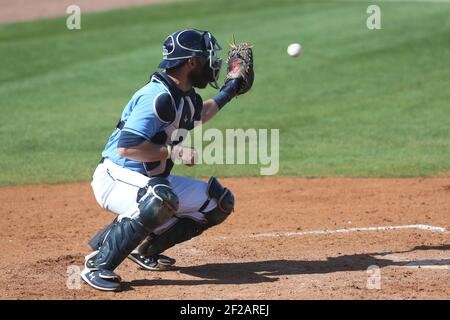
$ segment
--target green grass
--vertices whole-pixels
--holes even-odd
[[[421,176],[448,175],[450,171],[450,91],[448,87],[450,76],[450,45],[450,3],[379,3],[382,11],[382,30],[372,31],[366,28],[366,8],[370,2],[292,1],[254,0],[236,1],[227,0],[153,5],[145,7],[82,15],[82,30],[69,32],[65,27],[65,18],[59,18],[0,26],[0,55],[2,66],[0,73],[0,184],[51,183],[89,180],[104,145],[124,106],[132,94],[145,83],[149,74],[155,70],[161,56],[161,43],[165,36],[178,28],[193,27],[211,30],[225,47],[234,32],[238,39],[254,42],[256,78],[252,91],[226,107],[206,128],[280,128],[280,174],[299,176]],[[259,166],[202,166],[195,168],[177,167],[174,173],[205,177],[212,174],[224,176],[259,175]],[[292,59],[286,55],[286,46],[292,42],[301,42],[306,49],[301,59]],[[213,93],[212,88],[199,92],[206,98]]]

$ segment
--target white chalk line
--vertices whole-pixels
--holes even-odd
[[[420,224],[412,224],[410,225],[387,226],[367,227],[361,227],[347,228],[331,230],[326,229],[320,230],[301,231],[293,232],[280,232],[258,233],[249,235],[233,236],[222,236],[208,237],[207,240],[222,240],[231,239],[254,238],[286,237],[298,237],[310,235],[326,235],[344,233],[362,232],[373,231],[385,231],[398,230],[411,229],[422,230],[430,232],[441,233],[450,233],[450,231],[443,227]]]
[[[263,233],[252,235],[252,237],[271,237],[282,236],[289,237],[293,236],[316,235],[330,234],[341,233],[363,232],[365,231],[386,231],[393,230],[412,229],[416,229],[428,231],[433,232],[444,233],[448,231],[445,228],[436,226],[427,225],[419,224],[414,225],[409,225],[389,226],[367,227],[361,227],[347,228],[332,230],[319,230],[292,232],[281,232]]]
[[[397,230],[420,230],[429,232],[449,234],[450,230],[443,227],[421,224],[411,224],[409,225],[386,226],[368,227],[362,227],[346,228],[331,230],[326,229],[320,230],[301,231],[293,232],[279,232],[259,233],[250,235],[234,236],[225,236],[209,237],[204,240],[217,240],[238,239],[261,238],[290,237],[298,237],[312,235],[350,234],[356,232],[390,231]],[[450,269],[450,260],[437,261],[433,260],[415,260],[398,267],[408,268],[429,269]],[[401,261],[403,260],[396,257],[391,261]]]

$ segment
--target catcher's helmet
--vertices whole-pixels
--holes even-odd
[[[214,87],[218,88],[217,82],[222,64],[222,59],[218,57],[217,52],[222,49],[210,32],[206,31],[202,31],[195,29],[186,29],[184,30],[178,31],[168,36],[163,43],[163,59],[159,65],[159,68],[168,69],[172,69],[181,65],[191,57],[202,56],[207,57],[209,62],[209,67],[211,68],[213,76],[213,81],[209,83]]]

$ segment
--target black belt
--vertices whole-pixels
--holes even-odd
[[[103,156],[99,162],[99,164],[102,164],[106,158],[104,157]]]

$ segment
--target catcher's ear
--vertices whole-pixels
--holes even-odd
[[[191,70],[192,69],[199,67],[197,66],[203,67],[206,62],[207,59],[203,57],[192,57],[188,59],[187,64]],[[203,61],[204,59],[204,63]]]
[[[191,57],[193,58],[189,58],[187,62],[187,64],[191,70],[192,69],[195,68],[198,63],[198,61],[194,58],[196,57]]]

